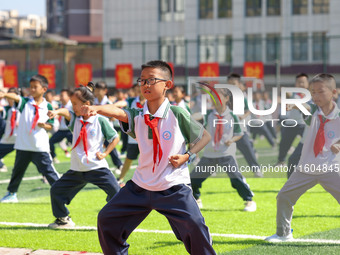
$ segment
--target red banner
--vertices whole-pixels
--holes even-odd
[[[48,81],[48,88],[51,89],[55,89],[56,87],[56,81],[55,66],[51,64],[40,64],[38,67],[38,73],[46,77]]]
[[[115,72],[116,82],[116,88],[120,88],[124,89],[132,87],[133,83],[133,71],[132,64],[118,64],[117,63]]]
[[[9,88],[14,87],[18,87],[18,75],[17,66],[13,65],[3,66],[3,81],[4,87]]]
[[[75,77],[75,84],[77,88],[79,85],[83,85],[86,86],[88,82],[90,82],[92,79],[92,65],[90,64],[76,64],[75,67],[74,75]]]
[[[213,63],[200,63],[199,68],[199,76],[204,77],[218,77],[219,75],[219,63],[215,62]]]
[[[247,77],[252,77],[260,79],[263,79],[264,75],[264,70],[263,63],[261,62],[245,62],[244,65],[244,76]]]

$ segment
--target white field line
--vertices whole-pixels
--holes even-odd
[[[211,236],[230,238],[241,239],[250,239],[263,240],[267,237],[265,236],[248,235],[242,234],[227,234],[215,233],[211,233]],[[340,240],[315,239],[294,239],[290,241],[287,242],[298,243],[309,243],[330,244],[339,244],[340,246]],[[24,226],[42,228],[47,228],[47,224],[24,223],[11,222],[0,222],[0,225],[13,226]],[[137,229],[133,232],[146,233],[167,234],[173,234],[173,232],[169,230],[153,230]],[[66,229],[81,230],[91,230],[96,231],[98,227],[84,226],[75,226],[77,227],[68,228]]]

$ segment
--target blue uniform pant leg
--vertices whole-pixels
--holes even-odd
[[[151,197],[153,209],[164,215],[168,220],[177,238],[184,243],[185,247],[189,254],[198,255],[207,255],[216,254],[212,246],[212,241],[209,230],[194,198],[190,186],[183,184],[176,185],[166,190],[162,191],[151,192]]]
[[[300,142],[291,155],[288,160],[288,168],[287,177],[289,178],[294,171],[296,166],[297,166],[301,156],[303,145],[304,144]]]
[[[262,135],[264,135],[267,140],[270,144],[272,146],[274,146],[275,145],[274,138],[270,132],[267,126],[266,125],[262,125],[264,126],[259,127],[259,130]]]
[[[107,195],[107,199],[105,200],[109,201],[120,189],[120,187],[115,177],[109,169],[105,168],[101,168],[99,169],[95,169],[84,173],[84,177],[86,181],[95,185],[104,190]]]
[[[14,144],[7,144],[1,143],[0,146],[0,160],[6,156],[7,154],[11,153],[14,149]],[[1,160],[0,162],[0,167],[1,169],[4,165],[4,164]]]
[[[72,137],[73,137],[72,133],[68,130],[58,130],[57,132],[53,134],[49,141],[50,145],[50,151],[52,158],[54,158],[56,157],[55,148],[55,144],[60,142],[65,138],[66,138],[68,142],[72,143]]]
[[[140,187],[131,181],[128,181],[124,187],[102,208],[98,215],[98,234],[101,247],[103,251],[104,255],[121,254],[119,255],[128,254],[129,245],[126,241],[132,232],[147,216],[151,211],[150,192]]]
[[[16,150],[16,154],[14,166],[12,170],[12,173],[10,182],[8,186],[7,190],[12,193],[17,192],[23,177],[28,166],[32,159],[32,156],[33,152],[20,150]]]
[[[54,167],[50,153],[46,152],[33,152],[32,155],[32,161],[36,166],[39,172],[45,176],[51,186],[55,181],[59,180],[59,175],[55,168]]]
[[[241,139],[236,142],[237,149],[239,149],[244,156],[249,166],[255,167],[255,169],[253,169],[252,167],[253,172],[255,170],[257,171],[260,170],[260,167],[257,161],[254,150],[250,141],[248,134],[244,133],[244,134]]]
[[[297,135],[298,135],[302,136],[304,129],[304,125],[298,125],[294,127],[284,127],[282,131],[282,135],[279,146],[279,152],[278,161],[281,162],[285,161],[287,154],[293,142]]]
[[[110,156],[114,165],[118,168],[120,168],[122,166],[122,162],[119,157],[116,148],[115,148],[110,152]],[[106,140],[104,143],[105,146],[108,146],[109,143]]]
[[[73,171],[74,170],[69,170],[57,181],[53,184],[50,191],[51,199],[51,203],[53,215],[57,218],[61,217],[65,217],[69,215],[69,211],[65,205],[66,204],[68,205],[74,197],[87,183],[83,176],[84,174],[83,172]]]
[[[238,166],[236,160],[231,156],[225,156],[227,157],[219,158],[219,165],[222,166],[226,166],[228,171],[226,172],[228,175],[230,179],[231,184],[234,189],[236,189],[241,198],[245,201],[251,201],[253,196],[253,194],[248,184],[247,183],[245,178],[241,173],[238,168]]]
[[[195,199],[197,199],[201,196],[200,189],[202,187],[202,183],[213,173],[209,171],[209,167],[212,166],[216,166],[216,164],[215,159],[212,158],[202,157],[199,162],[194,168],[190,174],[192,189],[193,195]]]
[[[266,125],[268,130],[272,136],[272,137],[276,139],[277,137],[275,129],[273,126],[273,122],[271,121],[266,121],[265,124]]]

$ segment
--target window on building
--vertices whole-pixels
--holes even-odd
[[[281,15],[281,0],[267,0],[267,16],[277,16]]]
[[[184,37],[180,37],[175,37],[174,40],[174,54],[173,63],[178,64],[176,65],[181,65],[185,64],[185,42]]]
[[[308,37],[307,33],[293,33],[292,36],[292,60],[295,61],[307,61],[308,59]]]
[[[246,45],[245,46],[246,50],[245,57],[245,61],[262,61],[262,39],[260,34],[252,34],[250,35],[246,35],[245,41]]]
[[[280,34],[267,34],[266,39],[266,61],[268,62],[272,62],[278,59],[280,59],[281,45],[281,41]]]
[[[174,2],[174,20],[180,21],[178,20],[184,20],[184,0],[173,0]]]
[[[217,48],[218,52],[217,57],[217,61],[220,63],[231,63],[232,57],[232,37],[229,35],[225,35],[227,36],[219,36],[217,42],[218,42],[218,46]]]
[[[316,61],[321,61],[326,60],[328,59],[329,49],[329,41],[327,37],[325,32],[316,32],[314,33],[313,34],[313,60]]]
[[[164,59],[165,61],[172,62],[177,65],[181,65],[185,63],[185,50],[184,37],[162,37],[160,40],[160,54],[161,59]]]
[[[293,15],[304,15],[308,13],[308,0],[293,0],[292,3],[292,11]]]
[[[160,17],[160,20],[163,21],[170,21],[171,19],[171,0],[159,0]]]
[[[228,18],[232,17],[232,0],[218,0],[218,17],[221,18]]]
[[[261,16],[262,4],[262,0],[246,0],[246,8],[245,13],[247,17],[257,16]]]
[[[199,10],[199,18],[202,19],[212,19],[213,17],[213,0],[199,0],[199,5],[200,3]]]
[[[122,39],[120,38],[113,38],[115,39],[110,39],[110,49],[114,50],[119,49],[123,48],[122,47]]]
[[[215,60],[215,37],[213,36],[200,36],[199,39],[199,47],[200,53],[199,58],[199,62],[214,62]]]
[[[329,0],[313,0],[313,14],[325,14],[329,13]]]

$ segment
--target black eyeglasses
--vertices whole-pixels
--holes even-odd
[[[138,78],[137,80],[137,84],[140,86],[144,86],[146,84],[150,85],[154,85],[159,81],[169,81],[164,79],[155,78],[151,77],[153,78],[144,79]]]

